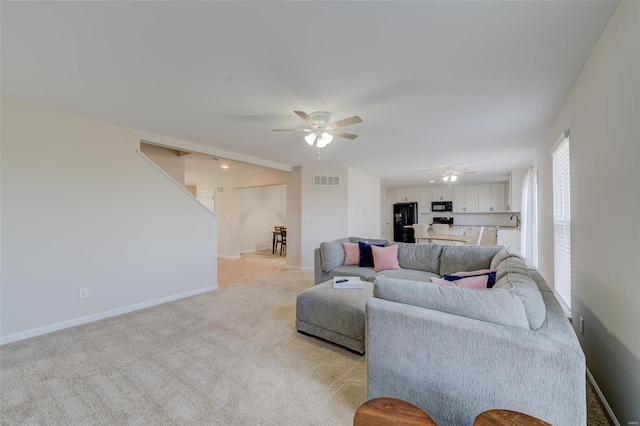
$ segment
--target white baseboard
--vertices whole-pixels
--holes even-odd
[[[287,270],[301,270],[301,267],[293,265],[286,265],[285,268]]]
[[[615,426],[621,426],[607,401],[589,370],[587,367],[587,376],[594,388],[600,401],[601,401],[611,420],[613,420]]]
[[[157,305],[200,294],[203,293],[213,291],[218,289],[217,283],[216,285],[174,295],[156,299],[103,312],[86,316],[49,325],[0,337],[0,345],[14,342],[68,328],[120,315],[138,310]]]
[[[240,255],[231,256],[227,255],[218,254],[218,257],[224,259],[233,260],[237,260],[241,258]]]
[[[272,250],[272,247],[268,247],[259,247],[254,249],[244,250],[240,252],[240,254],[253,253],[257,252],[264,251]]]
[[[314,267],[312,266],[308,267],[301,267],[300,269],[303,271],[313,271],[314,269]]]

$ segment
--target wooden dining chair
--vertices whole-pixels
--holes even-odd
[[[283,226],[275,226],[274,240],[274,244],[273,253],[277,252],[278,250],[278,244],[282,244],[282,236],[281,232],[283,228],[286,228]]]
[[[280,232],[281,232],[281,237],[280,256],[282,256],[283,250],[283,248],[286,255],[286,228],[282,228]]]

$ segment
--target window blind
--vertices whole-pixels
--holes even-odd
[[[557,296],[569,315],[571,311],[571,219],[570,196],[570,149],[568,131],[564,131],[563,137],[553,147],[551,152],[553,163],[553,211],[554,233],[554,288]]]

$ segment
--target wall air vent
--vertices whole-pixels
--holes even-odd
[[[340,184],[340,176],[324,176],[314,175],[313,178],[313,185],[316,186],[339,186]]]
[[[216,191],[220,193],[223,192],[224,192],[224,187],[217,187]]]

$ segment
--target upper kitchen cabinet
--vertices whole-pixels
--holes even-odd
[[[402,188],[396,190],[396,203],[413,202],[418,202],[418,192],[417,188]]]
[[[518,212],[522,212],[522,194],[524,179],[528,170],[525,168],[512,171],[509,176],[509,180],[507,184],[508,187],[507,192],[508,194],[507,205],[511,207],[509,211]]]
[[[453,192],[451,187],[447,186],[438,186],[432,188],[432,201],[453,201]]]
[[[432,188],[428,187],[420,187],[419,190],[419,199],[418,204],[420,213],[431,213],[432,192]]]
[[[479,211],[478,198],[478,185],[467,185],[463,186],[453,186],[453,211],[459,213],[476,213]]]
[[[506,183],[496,183],[494,184],[486,184],[478,185],[478,211],[483,213],[500,212],[506,212]]]
[[[453,212],[460,213],[466,211],[465,196],[465,186],[457,186],[453,188]]]

